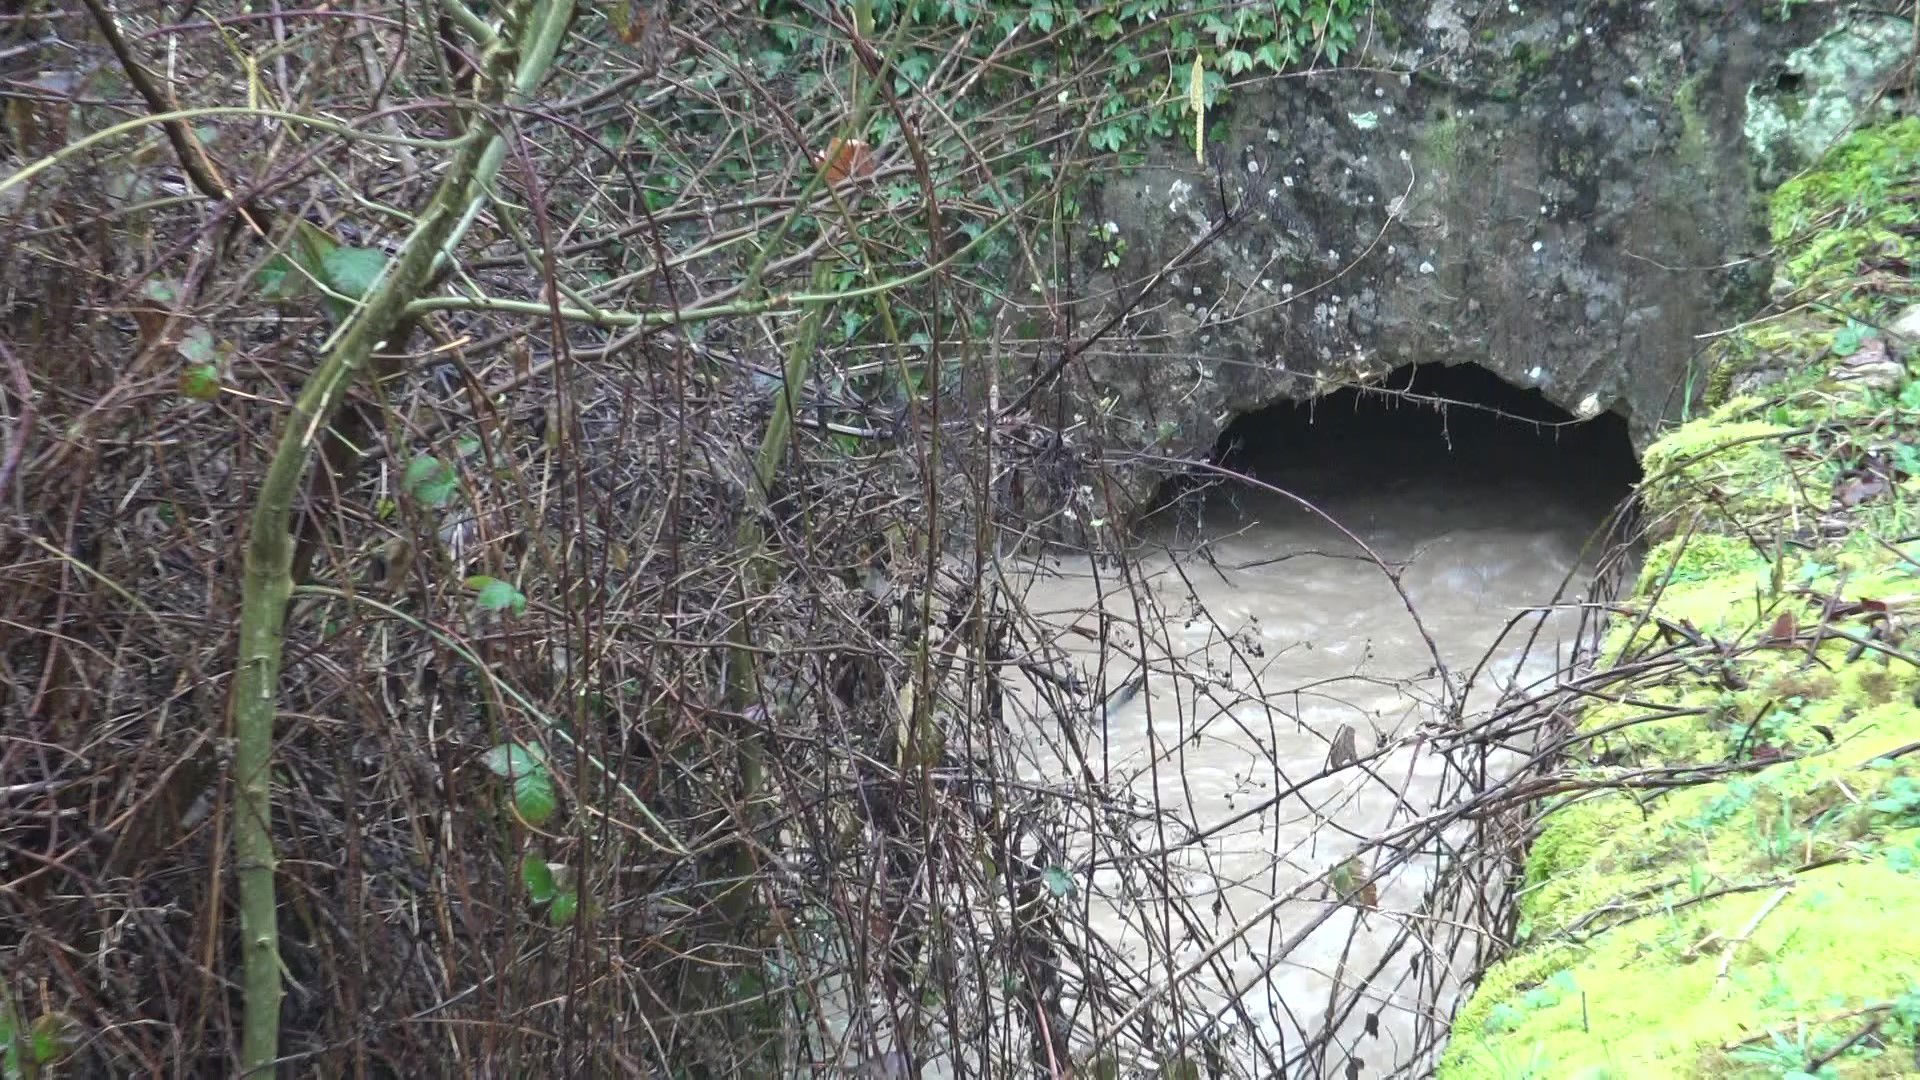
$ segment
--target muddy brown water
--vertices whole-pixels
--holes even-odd
[[[1472,716],[1510,689],[1547,679],[1571,660],[1579,618],[1567,609],[1512,621],[1533,607],[1578,604],[1591,584],[1592,539],[1623,492],[1613,483],[1594,485],[1550,443],[1485,444],[1480,455],[1438,442],[1390,442],[1365,453],[1251,455],[1240,464],[1319,507],[1325,519],[1274,493],[1230,482],[1191,494],[1148,526],[1150,544],[1126,561],[1050,556],[1021,566],[1026,605],[1047,629],[1056,667],[1072,668],[1096,706],[1083,740],[1092,772],[1140,811],[1130,845],[1164,852],[1164,884],[1120,856],[1094,823],[1063,855],[1092,927],[1166,996],[1221,1016],[1214,1030],[1244,1075],[1272,1075],[1272,1064],[1325,1022],[1336,978],[1354,988],[1418,907],[1437,869],[1432,857],[1415,857],[1377,883],[1378,910],[1362,915],[1317,885],[1291,901],[1288,892],[1342,864],[1366,839],[1457,797],[1458,772],[1416,737],[1452,694]],[[1390,959],[1326,1053],[1301,1074],[1380,1076],[1421,1072],[1412,1049],[1417,1011],[1449,1008],[1452,1000],[1417,1000],[1403,969],[1411,952]],[[1062,782],[1079,768],[1055,726],[1043,716],[1032,724],[1023,769],[1037,782]],[[1274,796],[1325,770],[1344,730],[1358,753],[1390,748],[1370,771],[1347,770],[1275,801]],[[1461,685],[1482,658],[1491,659],[1472,686]],[[1287,944],[1321,915],[1330,916],[1300,942]],[[1464,968],[1464,954],[1427,959]],[[1169,991],[1166,971],[1187,974]]]

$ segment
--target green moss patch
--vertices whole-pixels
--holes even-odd
[[[1660,437],[1647,451],[1641,497],[1652,547],[1602,646],[1602,665],[1622,675],[1584,703],[1557,800],[1543,806],[1520,888],[1519,951],[1490,970],[1456,1019],[1441,1077],[1860,1077],[1920,1075],[1920,683],[1920,382],[1899,364],[1909,346],[1879,338],[1873,326],[1920,295],[1920,118],[1856,134],[1774,196],[1772,222],[1787,286],[1781,314],[1722,337],[1715,347],[1714,409]]]
[[[1920,957],[1912,947],[1915,876],[1882,860],[1836,866],[1636,920],[1580,947],[1564,946],[1511,960],[1490,974],[1472,1011],[1463,1011],[1439,1074],[1451,1078],[1601,1078],[1786,1076],[1763,1055],[1783,1041],[1810,1058],[1838,1045],[1884,1006],[1889,1010],[1920,985]],[[1911,1045],[1866,1045],[1838,1060],[1848,1076],[1911,1076]]]
[[[1730,402],[1705,420],[1681,427],[1653,443],[1642,457],[1646,478],[1639,493],[1653,533],[1662,536],[1679,535],[1690,528],[1726,533],[1751,520],[1763,519],[1790,506],[1795,497],[1781,439],[1790,427],[1763,420],[1728,419],[1752,405],[1744,399]]]

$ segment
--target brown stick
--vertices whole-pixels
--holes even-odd
[[[130,81],[147,104],[150,113],[157,115],[178,111],[178,105],[135,54],[101,0],[82,0]],[[182,168],[197,190],[211,199],[238,202],[231,188],[220,175],[217,167],[186,123],[177,119],[163,122],[161,126]],[[269,219],[265,211],[250,202],[237,205],[240,215],[259,236],[266,236]]]

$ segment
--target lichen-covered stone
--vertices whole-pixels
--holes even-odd
[[[1136,171],[1104,180],[1094,210],[1127,244],[1115,267],[1105,246],[1088,256],[1087,294],[1116,304],[1234,209],[1237,223],[1168,280],[1169,289],[1084,360],[1089,379],[1072,381],[1073,411],[1113,417],[1112,438],[1163,455],[1204,454],[1232,418],[1282,398],[1305,398],[1343,381],[1371,379],[1406,363],[1472,361],[1577,413],[1583,404],[1624,414],[1642,445],[1708,387],[1697,373],[1700,335],[1735,325],[1764,303],[1769,280],[1766,202],[1753,177],[1770,162],[1746,132],[1753,87],[1782,109],[1796,86],[1823,97],[1813,111],[1830,118],[1864,94],[1880,67],[1827,62],[1839,11],[1804,6],[1782,20],[1776,5],[1677,0],[1648,4],[1466,6],[1453,0],[1392,4],[1393,35],[1373,34],[1356,70],[1323,72],[1240,87],[1207,118],[1216,135],[1203,168],[1187,149],[1166,148]]]
[[[1911,24],[1888,17],[1871,16],[1847,21],[1809,45],[1789,53],[1772,82],[1760,82],[1749,88],[1744,132],[1761,166],[1760,181],[1775,185],[1800,168],[1816,160],[1864,121],[1896,119],[1894,104],[1878,92],[1883,80],[1895,74],[1907,59],[1914,35]]]

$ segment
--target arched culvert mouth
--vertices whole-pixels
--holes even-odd
[[[1477,364],[1403,366],[1378,383],[1341,389],[1311,400],[1280,402],[1240,415],[1221,434],[1212,456],[1215,465],[1311,499],[1337,517],[1350,510],[1360,515],[1359,528],[1403,503],[1410,512],[1479,513],[1518,524],[1547,507],[1602,516],[1628,496],[1640,473],[1625,419],[1610,413],[1580,420],[1533,390],[1514,387]],[[1205,506],[1243,512],[1249,504],[1265,503],[1256,486],[1230,480],[1206,485]]]

